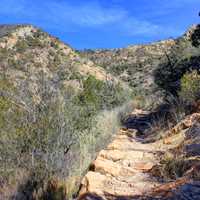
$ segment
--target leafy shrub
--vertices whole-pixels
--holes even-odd
[[[101,109],[111,109],[122,104],[124,102],[130,97],[128,92],[125,93],[124,89],[118,84],[111,82],[105,82],[98,80],[93,76],[90,75],[87,79],[83,81],[83,90],[78,97],[77,101],[79,105],[92,105],[97,111]]]
[[[200,44],[200,25],[197,25],[197,27],[194,32],[191,36],[191,39],[193,46],[198,47]]]
[[[200,76],[197,71],[194,71],[190,73],[186,73],[181,79],[181,89],[180,93],[179,93],[182,99],[187,101],[191,103],[195,101],[200,98]]]
[[[28,45],[26,41],[24,40],[18,40],[15,46],[17,52],[22,53],[26,51],[28,47]]]

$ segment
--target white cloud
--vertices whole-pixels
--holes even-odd
[[[183,31],[178,29],[175,29],[171,27],[158,25],[150,22],[149,21],[141,20],[135,19],[137,18],[130,17],[123,25],[122,29],[124,32],[125,33],[131,36],[135,36],[142,35],[147,37],[150,36],[160,36],[158,35],[167,36],[172,36],[177,35],[175,36],[182,34]]]
[[[126,11],[122,9],[116,8],[104,8],[98,3],[89,3],[76,6],[73,6],[66,3],[52,3],[48,5],[49,14],[50,18],[58,19],[56,20],[58,21],[62,20],[64,22],[71,23],[82,26],[86,26],[91,27],[100,26],[108,24],[115,23],[118,21],[122,20],[126,15]]]
[[[145,34],[149,36],[162,34],[164,30],[166,34],[176,35],[182,32],[173,29],[169,27],[163,27],[161,26],[142,19],[137,19],[137,17],[132,16],[128,11],[123,8],[118,7],[110,8],[106,8],[102,6],[97,2],[95,3],[90,3],[84,4],[77,6],[72,6],[66,3],[63,4],[59,3],[53,3],[48,5],[48,9],[50,18],[50,20],[53,20],[57,22],[57,24],[74,25],[89,28],[99,28],[100,30],[105,29],[113,29],[113,35],[117,31],[130,36],[141,35]]]
[[[167,35],[168,32],[173,35],[173,32],[177,34],[177,31],[172,29],[169,27],[163,27],[146,20],[140,19],[134,16],[125,9],[121,7],[103,7],[98,1],[92,2],[83,3],[75,6],[70,4],[63,1],[44,1],[39,4],[33,1],[28,3],[24,0],[1,0],[0,5],[0,14],[7,15],[11,17],[15,17],[19,18],[20,16],[28,22],[30,21],[30,23],[39,22],[43,24],[52,28],[57,28],[61,31],[64,31],[64,29],[74,29],[78,30],[80,27],[91,28],[96,28],[102,30],[113,29],[113,35],[115,30],[127,35],[135,36],[136,35],[158,35],[164,31]],[[190,0],[185,0],[183,1],[187,2]],[[181,0],[175,0],[178,2]]]

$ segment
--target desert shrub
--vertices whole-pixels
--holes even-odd
[[[33,37],[34,37],[38,38],[47,36],[47,34],[39,29],[37,31],[33,32]]]
[[[128,99],[130,98],[131,94],[131,92],[125,91],[120,84],[118,84],[111,82],[105,82],[98,80],[93,76],[90,75],[87,79],[83,81],[83,90],[78,97],[77,101],[79,105],[92,105],[97,111],[101,109],[111,109],[115,107],[120,105]]]
[[[27,36],[25,40],[28,46],[29,47],[33,48],[40,47],[40,48],[44,47],[44,45],[41,38],[37,37],[35,37]]]
[[[95,106],[96,108],[100,103],[100,98],[99,91],[102,90],[103,86],[103,82],[98,80],[94,77],[93,76],[89,76],[86,80],[83,81],[83,91],[80,95],[79,98],[80,104],[84,105],[87,104],[91,104]]]
[[[181,98],[186,101],[192,103],[200,98],[200,76],[197,71],[194,71],[190,73],[186,73],[181,79],[181,89],[180,94],[179,92]]]
[[[20,53],[24,53],[28,48],[40,48],[44,47],[44,45],[41,38],[40,37],[36,37],[28,36],[24,39],[18,39],[18,40],[15,46],[16,51]]]
[[[184,59],[179,61],[174,62],[176,63],[171,63],[169,62],[160,64],[160,66],[156,69],[154,73],[155,79],[156,84],[161,88],[163,89],[168,93],[170,93],[174,95],[177,95],[180,89],[181,81],[182,76],[186,73],[192,70],[199,70],[200,68],[200,61],[199,56],[195,56],[188,59]]]
[[[0,58],[1,60],[6,59],[8,58],[9,52],[6,48],[0,48]]]
[[[181,39],[180,39],[175,42],[177,43],[173,48],[170,53],[166,53],[166,55],[163,59],[162,61],[154,72],[154,75],[155,83],[167,93],[167,94],[170,93],[176,96],[177,96],[180,89],[181,79],[184,74],[193,70],[199,70],[200,68],[199,50],[189,44],[185,40]]]
[[[191,39],[193,46],[198,47],[200,44],[200,25],[197,25],[197,27],[194,32],[191,36]]]
[[[24,40],[18,40],[15,46],[16,51],[20,53],[22,53],[26,51],[28,47],[28,45],[26,41]]]
[[[191,165],[191,163],[183,158],[182,158],[167,157],[162,160],[161,161],[160,171],[160,175],[163,179],[167,181],[172,180],[176,180],[176,179],[181,177],[190,169]]]
[[[0,177],[5,177],[1,179],[9,180],[12,176],[11,171],[25,170],[31,175],[31,179],[35,182],[28,185],[22,181],[23,190],[19,187],[18,193],[27,189],[27,195],[35,193],[41,197],[39,188],[42,188],[42,193],[45,194],[45,186],[52,177],[56,177],[61,180],[65,180],[67,184],[65,186],[67,191],[66,195],[71,196],[77,189],[77,182],[69,183],[68,178],[78,177],[77,180],[83,175],[90,163],[95,157],[96,153],[105,145],[106,146],[109,140],[119,127],[118,114],[119,110],[117,106],[122,104],[123,100],[129,97],[128,93],[124,91],[119,85],[107,85],[107,82],[100,81],[91,76],[83,80],[80,77],[83,82],[83,86],[82,90],[75,94],[74,90],[65,89],[53,90],[51,81],[45,78],[44,74],[39,75],[37,82],[40,86],[37,92],[41,99],[41,103],[34,103],[31,98],[35,95],[29,89],[27,81],[18,88],[12,88],[12,84],[5,78],[1,78],[0,87],[3,92],[0,98],[0,140],[2,145],[0,145],[1,162],[0,167]],[[21,93],[20,87],[24,87]],[[52,196],[57,195],[53,192]]]
[[[57,41],[55,41],[55,40],[51,42],[50,45],[52,47],[58,50],[59,49],[59,45]]]

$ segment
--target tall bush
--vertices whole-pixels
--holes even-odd
[[[181,79],[181,86],[180,97],[184,100],[190,103],[192,103],[199,99],[200,97],[200,76],[196,70],[195,71],[189,72],[184,75],[183,76]]]

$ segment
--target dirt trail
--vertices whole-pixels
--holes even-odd
[[[144,139],[137,137],[138,130],[134,129],[121,129],[118,133],[113,141],[109,144],[107,148],[101,151],[94,162],[92,163],[88,172],[83,179],[79,194],[79,200],[145,200],[163,199],[172,200],[178,199],[187,200],[200,200],[200,182],[198,177],[197,181],[193,179],[194,175],[200,174],[200,153],[199,149],[200,137],[200,113],[194,113],[166,132],[163,138],[154,142],[147,143]],[[170,152],[173,154],[177,154],[177,150],[181,158],[184,154],[187,158],[191,166],[182,177],[180,177],[175,180],[167,182],[161,182],[158,178],[153,176],[151,172],[160,162],[166,152]]]
[[[108,145],[107,149],[101,151],[94,162],[92,164],[89,171],[84,178],[82,182],[82,188],[81,186],[80,196],[91,195],[101,197],[101,199],[118,199],[114,197],[133,197],[142,195],[149,192],[153,189],[161,185],[156,179],[151,177],[151,176],[148,172],[158,163],[161,156],[167,149],[174,148],[182,142],[183,138],[177,136],[172,139],[178,141],[173,144],[165,144],[164,146],[164,141],[162,140],[152,143],[147,144],[143,143],[143,140],[136,137],[136,130],[132,130],[130,131],[121,129],[111,144]]]

